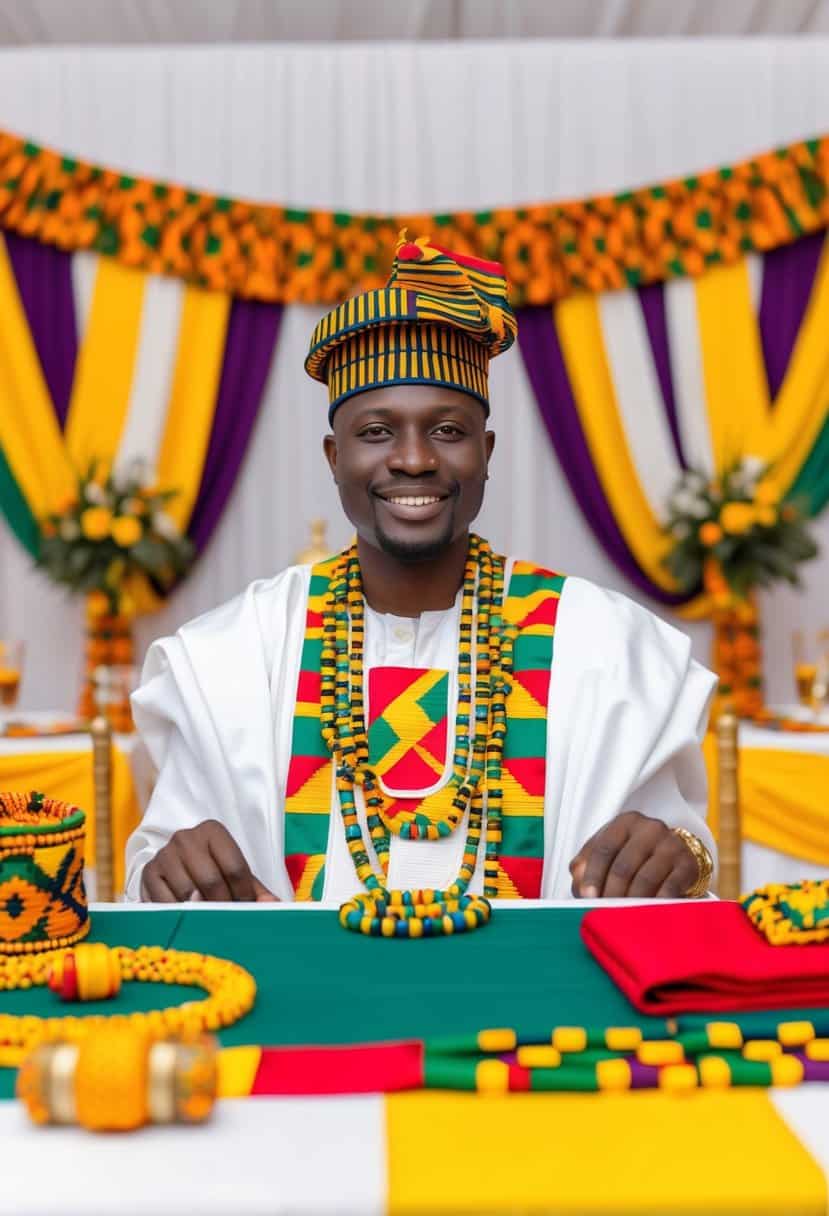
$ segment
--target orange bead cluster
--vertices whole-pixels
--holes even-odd
[[[126,665],[132,665],[134,661],[134,647],[131,621],[127,616],[120,614],[99,613],[89,610],[87,614],[87,637],[85,649],[85,674],[77,710],[81,717],[92,718],[99,710],[95,699],[94,678],[96,668]],[[122,695],[100,707],[100,711],[107,717],[113,730],[123,733],[130,733],[134,728],[128,695]]]

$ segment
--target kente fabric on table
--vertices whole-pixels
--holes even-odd
[[[504,797],[498,884],[502,897],[539,898],[544,854],[544,798],[546,779],[547,714],[557,612],[565,578],[527,563],[514,562],[504,603],[503,618],[516,628],[512,662],[513,686],[507,700],[507,730],[500,783]],[[366,675],[364,695],[369,759],[385,792],[395,798],[387,814],[414,813],[427,795],[442,793],[447,807],[451,805],[453,742],[450,738],[449,671],[407,666],[375,666]],[[322,734],[320,673],[323,605],[328,592],[333,565],[330,560],[311,569],[305,633],[301,657],[285,803],[285,861],[298,900],[320,899],[325,883],[325,853],[330,831],[328,814],[331,760]]]
[[[829,1004],[829,944],[773,946],[755,928],[739,904],[713,901],[698,905],[694,903],[595,909],[585,916],[581,930],[583,940],[603,968],[639,1011],[655,1015],[666,1015],[696,1011],[759,1010],[798,1006]]]
[[[141,869],[174,832],[211,817],[221,820],[238,843],[257,877],[281,899],[292,899],[295,891],[285,861],[285,797],[293,748],[294,713],[308,608],[311,567],[292,567],[271,580],[254,583],[239,597],[153,645],[146,660],[142,687],[133,698],[135,719],[160,773],[150,805],[127,850],[127,899],[139,899]],[[544,864],[539,893],[547,899],[570,896],[569,862],[587,838],[616,815],[629,808],[687,828],[714,847],[704,821],[706,792],[699,740],[714,678],[691,659],[689,639],[624,597],[571,576],[559,601],[548,701],[544,809]],[[449,672],[449,751],[453,746],[460,598],[452,608],[411,619],[378,614],[366,607],[365,672],[381,666],[441,670]],[[466,827],[463,821],[452,835],[430,842],[392,837],[388,881],[390,887],[444,887],[458,872]],[[355,877],[329,779],[328,801],[320,804],[319,815],[330,818],[323,889],[313,894],[342,901],[354,895]],[[471,889],[482,890],[482,856]],[[508,558],[505,575],[508,585],[515,560]]]

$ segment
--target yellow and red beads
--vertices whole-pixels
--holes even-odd
[[[116,952],[102,943],[85,943],[58,955],[51,966],[47,981],[49,988],[65,1001],[90,1001],[108,999],[115,996],[121,988],[120,960]]]
[[[124,1015],[122,1019],[153,1040],[176,1036],[191,1038],[207,1030],[217,1030],[241,1019],[254,1005],[257,985],[248,971],[231,961],[201,954],[146,946],[137,948],[115,947],[109,951],[117,961],[120,982],[139,981],[202,987],[210,994],[206,999],[181,1006]],[[102,1015],[55,1017],[18,1016],[0,1013],[0,1046],[6,1049],[28,1049],[39,1043],[60,1041],[80,1042],[92,1031],[106,1025],[111,1019]],[[41,954],[29,956],[0,957],[0,991],[43,986],[57,961],[57,955]]]

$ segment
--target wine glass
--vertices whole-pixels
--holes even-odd
[[[20,688],[24,651],[24,643],[19,639],[0,638],[0,734],[5,730],[7,723],[7,711],[13,710],[17,703]]]
[[[800,705],[814,714],[826,700],[829,689],[829,630],[820,630],[806,645],[803,630],[796,630],[793,634],[793,642],[794,680]]]

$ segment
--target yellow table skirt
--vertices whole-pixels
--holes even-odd
[[[829,756],[794,750],[741,747],[739,753],[739,787],[744,839],[794,857],[829,867]],[[718,832],[718,803],[716,749],[714,737],[710,732],[705,739],[703,747],[709,778],[709,806],[708,821],[715,836]]]
[[[14,754],[0,754],[0,790],[37,791],[78,806],[87,813],[85,864],[91,870],[95,865],[95,826],[92,752],[90,748],[85,750],[22,752]],[[124,853],[127,839],[141,817],[128,758],[115,744],[113,748],[112,803],[113,884],[116,896],[123,892],[125,874]]]

